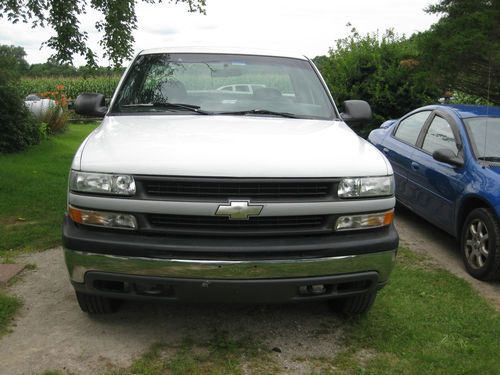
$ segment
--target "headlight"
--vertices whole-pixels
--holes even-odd
[[[73,221],[80,224],[110,228],[119,229],[125,229],[134,230],[138,227],[136,218],[133,215],[113,212],[88,210],[76,208],[72,206],[68,206],[68,211],[69,215]]]
[[[386,226],[391,224],[393,220],[394,214],[394,210],[378,213],[374,213],[358,215],[352,215],[342,216],[337,219],[335,226],[335,230],[338,231],[351,230],[368,229]]]
[[[338,194],[339,198],[373,197],[380,196],[389,196],[394,194],[394,180],[392,175],[389,176],[375,177],[349,178],[345,178],[340,181],[338,189]]]
[[[135,194],[136,190],[135,182],[133,177],[128,175],[120,175],[82,172],[76,171],[71,171],[70,182],[70,190],[79,192],[92,193],[114,194],[119,195],[126,195],[130,196]]]

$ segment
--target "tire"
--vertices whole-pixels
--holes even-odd
[[[475,278],[485,281],[499,279],[500,277],[500,224],[495,214],[491,209],[485,208],[477,208],[470,212],[466,219],[462,228],[461,239],[460,244],[463,262],[468,273]]]
[[[370,309],[374,302],[377,294],[377,290],[369,292],[339,299],[333,300],[330,303],[335,312],[339,313],[346,316],[353,316],[366,314]]]
[[[77,299],[79,305],[82,311],[91,314],[107,314],[116,312],[121,304],[121,300],[113,299],[105,297],[89,294],[79,292],[75,292]]]

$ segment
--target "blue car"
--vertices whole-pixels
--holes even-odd
[[[396,185],[396,197],[399,202],[423,218],[456,237],[459,243],[465,267],[473,277],[483,280],[500,279],[500,108],[488,106],[458,105],[431,105],[414,110],[400,119],[387,121],[370,133],[369,140],[388,157],[394,170]]]

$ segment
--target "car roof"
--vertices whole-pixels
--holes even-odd
[[[202,53],[225,54],[250,55],[281,57],[296,58],[294,59],[308,60],[305,56],[298,53],[271,50],[261,49],[240,48],[226,47],[217,47],[195,46],[179,46],[175,47],[168,47],[151,49],[147,49],[140,52],[139,55],[166,53]]]
[[[454,104],[444,105],[438,107],[448,108],[454,111],[459,117],[464,118],[476,117],[485,116],[500,116],[500,107],[481,105],[476,105]]]

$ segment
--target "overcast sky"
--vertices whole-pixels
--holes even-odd
[[[138,29],[134,32],[135,42],[135,52],[148,48],[170,46],[201,45],[205,46],[252,47],[299,52],[311,57],[327,53],[329,48],[334,45],[335,40],[347,36],[351,27],[345,27],[349,21],[361,34],[393,28],[400,34],[410,35],[415,32],[426,30],[438,18],[424,13],[423,9],[438,0],[363,0],[207,0],[207,16],[188,13],[184,4],[175,5],[166,3],[154,5],[141,3],[137,5]],[[23,46],[28,54],[27,59],[30,63],[45,62],[52,52],[47,46],[40,49],[41,43],[54,34],[51,29],[33,29],[25,24],[12,25],[4,19],[0,19],[0,44],[11,44]],[[99,36],[94,28],[95,21],[99,18],[98,14],[90,12],[79,20],[83,27],[89,34],[90,45],[100,51],[97,47]],[[82,65],[85,61],[80,57],[75,57],[75,65]],[[108,66],[108,61],[100,58],[100,65]]]

